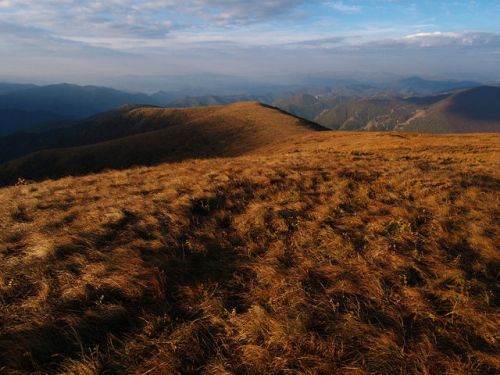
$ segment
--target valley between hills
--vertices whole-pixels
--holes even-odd
[[[0,169],[0,373],[151,374],[497,374],[500,368],[498,338],[500,316],[498,311],[500,135],[492,133],[457,135],[380,132],[334,132],[273,107],[256,103],[240,103],[227,106],[169,109],[149,107],[125,107],[81,123],[69,130],[53,129],[33,140],[24,134],[23,151],[1,146],[6,161]]]

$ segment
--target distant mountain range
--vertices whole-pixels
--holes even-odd
[[[69,118],[83,118],[94,114],[112,109],[124,104],[160,104],[157,98],[144,94],[133,94],[120,91],[109,88],[90,86],[81,86],[66,84],[58,84],[46,86],[30,88],[17,91],[12,91],[6,94],[0,96],[0,109],[21,109],[27,111],[40,111],[51,112]]]
[[[388,85],[386,89],[401,94],[428,94],[447,91],[477,87],[481,85],[480,83],[472,81],[460,81],[438,80],[427,80],[417,76],[411,77],[400,80]]]
[[[352,79],[340,79],[328,77],[305,77],[292,84],[263,84],[228,76],[206,76],[201,75],[190,77],[168,77],[149,82],[165,89],[152,94],[136,93],[127,92],[105,87],[60,84],[40,86],[30,84],[0,83],[0,136],[16,132],[58,126],[65,121],[78,120],[128,104],[139,105],[154,105],[170,107],[184,107],[214,105],[225,105],[241,101],[257,101],[278,106],[293,113],[312,119],[322,111],[330,108],[344,101],[341,97],[367,97],[383,93],[391,93],[397,95],[419,95],[479,86],[479,83],[467,81],[446,81],[426,80],[419,77],[412,77],[390,82],[363,83]],[[318,105],[310,97],[322,97]],[[192,93],[203,93],[193,97]]]

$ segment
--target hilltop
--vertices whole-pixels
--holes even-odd
[[[184,124],[200,141],[185,137],[176,152],[191,156],[211,155],[211,159],[199,159],[34,183],[23,182],[0,190],[0,373],[77,373],[254,374],[306,373],[313,374],[498,374],[498,317],[498,207],[500,135],[457,136],[373,133],[316,132],[300,120],[254,103],[213,109],[201,119]],[[78,164],[90,155],[112,159],[149,149],[154,154],[170,147],[168,128],[123,138],[93,148],[49,151]],[[39,168],[52,168],[57,159],[48,162],[43,151]],[[164,110],[137,108],[136,115]],[[141,148],[136,140],[148,134],[148,142]],[[282,131],[292,137],[277,141],[276,133]],[[213,143],[218,154],[231,157],[213,157]],[[263,115],[267,126],[256,126]],[[183,144],[191,145],[190,151],[180,151]],[[275,120],[289,120],[289,127]],[[221,122],[206,122],[207,116]]]
[[[13,183],[17,178],[34,179],[51,178],[69,175],[79,175],[111,168],[125,168],[135,165],[150,165],[168,161],[178,161],[187,159],[242,155],[271,144],[282,142],[288,138],[310,132],[326,129],[316,124],[291,115],[269,106],[251,102],[234,104],[227,106],[197,107],[181,109],[175,109],[148,107],[126,107],[101,115],[75,126],[51,131],[41,134],[22,134],[0,139],[3,150],[0,154],[6,160],[26,154],[30,154],[0,165],[0,183]]]

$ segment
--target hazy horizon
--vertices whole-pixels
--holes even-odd
[[[311,75],[371,79],[420,75],[427,78],[476,80],[483,82],[500,81],[500,26],[496,17],[500,12],[500,2],[488,0],[466,0],[449,2],[389,0],[352,0],[336,1],[268,0],[257,2],[238,0],[189,0],[182,3],[170,0],[150,0],[96,1],[56,0],[42,3],[31,0],[0,0],[0,46],[3,54],[0,64],[0,80],[13,82],[99,84],[134,90],[140,86],[120,84],[120,80],[132,77],[136,81],[186,75],[225,75],[262,83],[291,84],[295,78]]]

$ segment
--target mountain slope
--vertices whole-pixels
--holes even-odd
[[[314,120],[324,126],[336,130],[374,130],[381,131],[394,130],[399,123],[412,117],[419,106],[412,102],[399,97],[386,95],[379,95],[374,97],[349,100],[334,107],[323,111]]]
[[[412,131],[418,131],[440,133],[464,133],[487,132],[496,132],[500,131],[500,87],[496,87],[482,86],[457,93],[446,99],[433,105],[415,119],[409,121],[405,126],[405,130]]]
[[[11,183],[19,177],[32,179],[51,178],[72,174],[83,174],[109,168],[124,168],[134,165],[149,165],[165,161],[176,161],[192,158],[200,158],[241,155],[294,136],[325,129],[318,125],[293,116],[271,107],[256,103],[238,103],[225,107],[200,107],[181,109],[169,109],[144,107],[129,109],[123,109],[115,115],[109,114],[88,123],[59,139],[56,149],[44,150],[6,163],[0,166],[0,183]],[[74,147],[77,142],[81,147]]]
[[[295,95],[290,96],[276,100],[273,104],[277,107],[294,114],[309,119],[314,120],[321,112],[330,108],[333,108],[353,99],[329,93],[326,95],[312,95],[305,93],[300,93]]]

